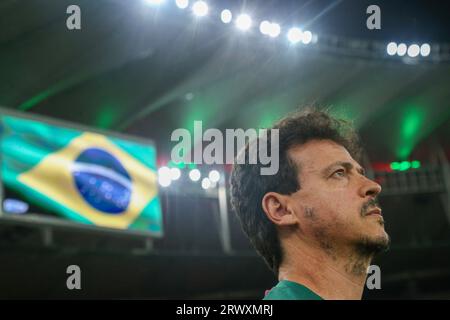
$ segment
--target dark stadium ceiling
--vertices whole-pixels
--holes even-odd
[[[449,154],[450,118],[450,64],[429,62],[405,63],[401,60],[383,57],[371,59],[326,53],[308,47],[294,48],[286,44],[285,37],[273,39],[264,38],[256,28],[246,35],[229,25],[222,24],[217,15],[196,19],[186,10],[180,10],[169,0],[158,8],[143,4],[143,0],[70,0],[1,0],[0,8],[0,106],[45,115],[100,128],[125,132],[153,139],[164,153],[170,145],[170,132],[179,127],[191,128],[194,120],[203,120],[204,128],[246,128],[267,126],[274,120],[299,106],[312,103],[331,107],[333,112],[353,120],[360,129],[371,160],[386,161],[407,159],[416,150],[432,141],[440,142]],[[243,0],[221,1],[209,0],[212,9],[225,8],[236,10],[243,8],[257,20],[272,19],[286,26],[298,23],[320,35],[333,35],[343,39],[355,38],[364,41],[389,41],[450,43],[450,10],[443,5],[443,1],[286,1]],[[69,31],[66,27],[66,7],[72,4],[78,4],[82,11],[82,31]],[[381,7],[382,30],[369,31],[366,27],[366,9],[372,3]]]

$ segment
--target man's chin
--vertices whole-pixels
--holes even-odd
[[[363,236],[360,240],[356,242],[356,248],[358,252],[362,255],[372,256],[388,250],[390,245],[390,239],[389,235],[385,232],[383,227],[383,232],[381,235],[373,236]]]

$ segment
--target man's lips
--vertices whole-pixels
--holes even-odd
[[[374,209],[373,209],[366,213],[366,216],[373,215],[377,215],[382,216],[382,212],[380,208],[376,208]]]

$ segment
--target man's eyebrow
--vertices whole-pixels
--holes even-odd
[[[331,164],[324,169],[323,168],[322,173],[326,175],[329,174],[332,169],[338,166],[342,166],[343,167],[348,171],[352,170],[354,167],[354,165],[352,163],[344,161],[338,161]],[[361,175],[365,175],[365,171],[364,168],[357,166],[359,167],[356,167],[357,172],[361,174]]]

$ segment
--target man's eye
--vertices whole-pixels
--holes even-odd
[[[340,169],[336,171],[333,174],[334,177],[345,177],[346,173],[344,169]]]

